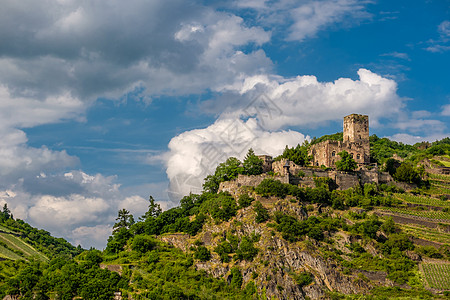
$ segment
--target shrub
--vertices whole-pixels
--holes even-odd
[[[256,214],[255,220],[257,223],[261,223],[267,221],[270,217],[267,209],[258,201],[257,201],[254,206],[254,210]]]
[[[235,267],[234,266],[231,270],[231,274],[232,278],[231,281],[231,286],[236,288],[240,289],[242,285],[243,279],[242,273],[240,272],[239,268]]]
[[[247,194],[243,194],[239,196],[238,203],[240,208],[245,208],[251,205],[251,204],[255,199],[251,197]]]
[[[194,258],[203,261],[207,261],[211,259],[211,254],[209,250],[204,246],[201,246],[197,247],[194,254]]]
[[[256,188],[256,192],[261,195],[265,197],[270,196],[276,196],[282,198],[284,198],[288,193],[288,187],[289,185],[281,183],[280,181],[269,178],[265,178]]]

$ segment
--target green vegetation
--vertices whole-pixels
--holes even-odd
[[[423,263],[422,267],[424,271],[425,278],[430,287],[443,290],[450,290],[450,264],[427,264]]]
[[[298,144],[294,149],[294,147],[290,148],[287,145],[282,154],[273,160],[278,161],[282,159],[287,159],[293,162],[297,165],[301,166],[305,166],[309,164],[311,158],[308,154],[309,149],[310,145],[306,140],[302,145]]]
[[[357,168],[357,164],[355,160],[353,158],[346,150],[339,152],[338,155],[342,158],[338,161],[335,162],[337,170],[344,171],[348,172],[353,171]]]
[[[384,166],[399,181],[420,184],[414,191],[406,192],[397,187],[372,183],[342,191],[337,189],[330,178],[314,178],[315,188],[285,184],[268,177],[254,188],[249,188],[237,199],[229,193],[217,193],[220,182],[231,180],[241,174],[256,175],[262,173],[262,163],[250,148],[242,164],[237,158],[230,158],[218,166],[214,174],[206,177],[203,194],[192,194],[181,199],[179,206],[163,211],[150,195],[147,213],[136,219],[126,209],[120,209],[105,251],[77,249],[62,239],[55,239],[43,230],[37,230],[19,219],[15,221],[6,204],[0,212],[0,257],[8,259],[0,262],[0,299],[8,294],[21,296],[25,299],[72,299],[78,297],[86,299],[111,299],[114,292],[121,291],[124,298],[143,299],[255,299],[289,291],[278,279],[280,275],[288,275],[285,279],[302,288],[306,297],[309,284],[325,288],[320,280],[313,282],[321,271],[307,264],[298,269],[290,265],[281,266],[283,252],[298,250],[305,254],[334,266],[337,275],[355,282],[355,286],[369,282],[369,271],[385,277],[406,288],[378,286],[375,280],[369,295],[345,296],[351,299],[373,299],[395,297],[407,299],[432,298],[433,294],[425,290],[419,276],[420,272],[430,287],[444,291],[449,289],[450,236],[448,232],[450,221],[450,175],[429,175],[427,180],[424,168],[417,165],[421,158],[427,158],[433,165],[446,164],[450,139],[426,145],[410,146],[371,136],[373,159]],[[279,158],[288,159],[299,165],[307,164],[309,144],[305,143],[294,148],[287,148]],[[356,166],[348,153],[340,153],[342,159],[339,168],[346,171],[352,171]],[[220,276],[214,278],[201,269],[210,267]],[[335,291],[327,295],[334,300],[344,297]],[[393,153],[407,160],[402,163],[391,159]],[[185,252],[161,241],[166,239]],[[101,264],[121,273],[99,268]],[[342,139],[342,133],[337,133],[332,139]],[[425,258],[433,259],[433,263],[425,263]],[[418,244],[418,238],[425,240],[423,245]],[[407,224],[396,224],[398,219]],[[420,258],[424,259],[419,269]],[[419,151],[419,147],[430,147]],[[394,217],[384,216],[386,212]],[[312,143],[321,142],[316,138]]]

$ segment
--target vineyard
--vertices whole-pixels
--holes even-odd
[[[422,264],[422,266],[425,278],[430,287],[433,288],[443,290],[450,290],[450,264],[434,264],[429,263],[425,264]]]
[[[410,224],[406,225],[407,224],[403,224],[399,226],[404,232],[418,238],[435,242],[447,244],[450,244],[450,234],[445,232],[443,232],[438,230],[423,226]]]
[[[407,215],[416,217],[421,218],[431,219],[431,221],[447,223],[450,223],[450,213],[448,212],[441,211],[427,210],[415,210],[406,208],[394,207],[383,207],[383,210],[388,211],[399,214]]]
[[[398,193],[397,198],[405,202],[416,204],[419,204],[433,206],[445,208],[450,208],[450,202],[446,200],[444,200],[428,197],[420,196],[416,196],[409,194],[399,194]]]
[[[43,254],[38,251],[18,237],[11,234],[4,233],[0,233],[0,242],[8,246],[9,250],[4,247],[2,255],[3,254],[11,257],[11,253],[15,254],[14,257],[20,255],[26,257],[34,257],[40,260],[44,261],[49,260]],[[18,256],[22,259],[23,257]]]

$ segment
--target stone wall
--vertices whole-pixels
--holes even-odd
[[[248,186],[255,187],[259,185],[264,179],[269,178],[273,178],[274,180],[278,180],[284,183],[289,183],[289,179],[288,176],[271,176],[265,173],[259,175],[245,175],[239,174],[237,178],[233,180],[229,181],[221,182],[219,186],[219,192],[228,192],[237,198],[241,193],[241,187]]]

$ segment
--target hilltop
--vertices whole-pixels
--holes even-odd
[[[202,195],[191,194],[182,199],[179,206],[163,212],[151,196],[148,211],[137,223],[127,210],[120,209],[114,229],[103,252],[91,249],[75,256],[77,249],[69,247],[64,255],[52,254],[43,246],[41,250],[50,260],[13,263],[8,260],[1,262],[10,272],[1,277],[0,295],[38,295],[44,299],[68,295],[68,299],[77,296],[87,299],[110,299],[116,291],[118,297],[136,299],[331,299],[357,298],[362,299],[396,298],[411,299],[448,297],[450,290],[450,176],[447,169],[450,159],[450,139],[428,144],[407,145],[370,136],[370,164],[376,163],[376,174],[384,173],[393,178],[385,183],[364,180],[357,169],[341,171],[324,167],[309,167],[309,143],[287,149],[272,161],[283,169],[264,169],[264,163],[250,150],[243,162],[233,157],[219,165],[214,173],[206,178]],[[358,178],[357,183],[348,188],[336,182],[333,172]],[[55,274],[67,276],[70,280],[56,280]],[[35,274],[34,280],[23,281],[27,274]],[[18,227],[1,225],[18,234]],[[282,166],[289,166],[289,173],[276,174],[285,170]],[[23,221],[13,221],[25,227]],[[335,134],[337,141],[343,134]]]

